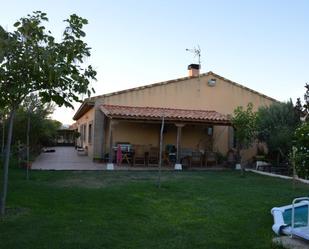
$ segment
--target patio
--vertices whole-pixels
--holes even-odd
[[[93,162],[89,157],[78,154],[74,147],[54,147],[55,152],[41,153],[33,163],[31,168],[34,170],[69,170],[67,171],[74,170],[107,170],[106,163]],[[140,166],[133,166],[127,163],[123,163],[119,166],[115,166],[114,170],[122,170],[145,171],[158,170],[158,165]],[[220,170],[225,169],[224,167],[217,165],[219,166],[209,168],[201,167],[191,167],[190,170],[210,170],[208,169],[216,170]],[[173,171],[175,169],[170,166],[163,166],[161,170],[169,171],[169,170]]]
[[[90,158],[86,156],[82,156],[78,155],[74,147],[68,146],[62,147],[54,147],[55,151],[56,152],[41,153],[32,164],[32,169],[35,170],[104,170],[104,165],[92,162]]]

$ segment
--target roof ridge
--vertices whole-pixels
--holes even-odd
[[[107,97],[124,93],[134,91],[140,90],[157,86],[159,86],[174,83],[190,79],[212,75],[226,82],[251,92],[259,95],[263,97],[271,100],[277,102],[281,102],[277,100],[264,94],[250,88],[246,86],[228,79],[222,76],[211,71],[208,71],[208,72],[200,74],[199,76],[190,76],[182,77],[170,80],[158,82],[153,83],[136,87],[126,89],[118,91],[108,93],[95,96],[86,99],[83,101],[88,101],[103,97]]]

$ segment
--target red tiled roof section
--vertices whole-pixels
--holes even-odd
[[[176,109],[169,108],[147,107],[120,106],[118,105],[101,105],[101,110],[105,115],[116,118],[139,119],[143,119],[160,120],[163,116],[167,119],[165,120],[185,121],[208,122],[212,123],[225,124],[230,124],[230,119],[225,115],[219,113],[215,111],[203,110]]]

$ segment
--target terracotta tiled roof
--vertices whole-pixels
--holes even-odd
[[[75,114],[74,113],[73,120],[77,120],[83,116],[83,115],[93,107],[94,107],[95,103],[90,101],[84,101]]]
[[[77,111],[73,119],[76,120],[80,118],[84,113],[82,112],[83,110],[84,104],[88,102],[95,102],[97,99],[104,98],[115,95],[123,94],[128,92],[137,91],[153,87],[171,84],[176,83],[198,77],[191,76],[189,77],[184,77],[166,81],[156,83],[142,86],[123,90],[115,92],[104,94],[85,99],[84,102]],[[263,94],[244,86],[240,84],[223,77],[211,71],[208,71],[210,72],[200,74],[201,79],[202,77],[211,76],[222,80],[233,85],[258,95],[262,97],[270,100],[274,102],[279,102],[279,101]]]
[[[118,105],[101,105],[101,111],[106,115],[110,117],[116,118],[127,119],[139,119],[161,120],[162,116],[164,116],[166,120],[181,121],[206,122],[210,123],[223,124],[230,124],[230,121],[228,117],[215,111],[203,110],[176,109],[169,108],[147,107],[120,106]]]

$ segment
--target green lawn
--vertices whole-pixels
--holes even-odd
[[[270,239],[274,236],[271,229],[272,223],[270,208],[290,203],[295,196],[309,195],[309,186],[298,184],[293,191],[291,182],[252,174],[248,174],[243,179],[238,172],[163,172],[163,182],[161,190],[156,187],[156,172],[31,172],[31,180],[27,182],[24,178],[24,171],[13,169],[10,172],[10,179],[8,199],[8,215],[0,223],[0,248],[13,249],[32,248],[53,248],[75,249],[116,248],[122,249],[131,248],[208,248],[213,249],[220,248],[225,249],[272,248]]]

